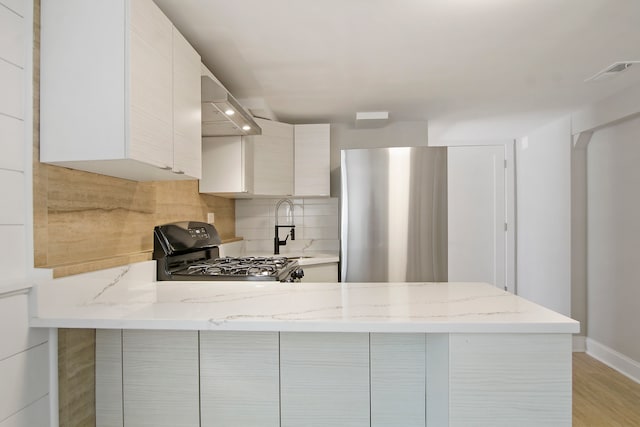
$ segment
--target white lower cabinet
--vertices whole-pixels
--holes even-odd
[[[124,425],[123,414],[122,363],[122,330],[96,330],[96,366],[95,370],[96,392],[96,427],[118,427]]]
[[[371,427],[378,427],[388,426],[419,427],[425,427],[426,383],[426,334],[399,334],[371,333],[370,338],[371,402]]]
[[[124,330],[122,358],[123,364],[124,427],[196,427],[200,425],[199,414],[199,370],[198,331],[168,331]]]
[[[206,427],[249,427],[253,426],[276,427],[280,426],[279,399],[279,332],[244,332],[222,331],[210,332],[202,331],[200,335],[201,415],[201,426]]]
[[[567,334],[451,334],[449,345],[449,427],[476,426],[496,427],[501,426],[570,426],[572,421],[571,398],[571,336]]]
[[[324,332],[291,332],[98,330],[96,336],[96,423],[98,427],[166,426],[241,427],[247,426],[274,427],[367,427],[514,426],[571,426],[571,334],[328,333]]]
[[[302,278],[302,282],[307,283],[318,283],[325,282],[334,283],[338,282],[338,263],[328,263],[326,264],[304,265],[302,268],[304,272],[304,277]]]
[[[370,426],[369,371],[369,333],[289,333],[281,332],[280,337],[280,347],[281,361],[280,365],[281,385],[281,427],[323,426],[358,427]]]

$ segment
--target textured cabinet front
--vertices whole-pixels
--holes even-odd
[[[122,351],[122,330],[115,330],[97,329],[96,334],[95,366],[96,388],[96,427],[123,427],[123,391],[122,384],[123,380]]]
[[[201,427],[247,427],[254,426],[267,427],[271,426],[276,427],[280,425],[279,402],[279,337],[277,332],[232,332],[222,331],[210,332],[202,331],[200,335],[201,419]]]
[[[326,427],[361,427],[370,426],[369,372],[369,333],[288,333],[282,332],[280,344],[281,396],[281,427],[321,426]]]
[[[544,426],[570,426],[572,421],[571,402],[571,335],[565,334],[450,334],[449,398],[450,402],[450,426]]]
[[[289,196],[293,194],[293,125],[260,119],[255,120],[262,129],[262,135],[247,137],[254,142],[254,194],[259,195],[282,196]]]
[[[161,168],[173,168],[173,160],[172,57],[172,40],[173,26],[166,16],[159,10],[151,0],[136,0],[131,2],[130,57],[130,132],[129,155],[134,159],[153,164]]]
[[[305,125],[294,125],[294,167],[295,171],[294,184],[294,196],[330,196],[330,124],[303,124]]]
[[[425,334],[395,334],[371,333],[370,361],[371,365],[371,427],[378,427],[388,426],[419,427],[425,427],[426,383],[426,343]]]
[[[195,178],[200,178],[202,164],[201,155],[202,147],[201,124],[201,103],[200,56],[184,37],[174,28],[173,33],[173,137],[174,171],[188,175]]]
[[[151,427],[199,427],[199,392],[198,333],[194,331],[152,331],[124,330],[123,335],[123,378],[124,424],[127,427],[146,426]]]

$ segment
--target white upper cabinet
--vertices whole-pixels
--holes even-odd
[[[262,119],[255,119],[262,130],[262,135],[248,136],[247,139],[253,140],[254,156],[254,194],[268,196],[291,196],[293,192],[293,161],[294,139],[293,125]]]
[[[255,118],[262,131],[262,135],[246,136],[210,137],[203,138],[203,169],[199,192],[216,194],[227,197],[280,196],[291,196],[293,192],[293,125]]]
[[[330,196],[330,124],[304,124],[294,126],[294,163],[295,167],[294,182],[294,196]]]
[[[329,196],[330,176],[330,147],[329,124],[311,125],[294,125],[255,118],[262,130],[262,134],[253,136],[213,137],[203,138],[203,169],[199,192],[216,194],[226,197],[247,198],[261,196]]]
[[[226,137],[202,137],[202,177],[199,183],[199,193],[212,193],[227,197],[249,197],[253,191],[253,142],[242,136],[230,136]]]
[[[200,108],[200,59],[198,54],[180,34],[152,0],[95,1],[91,0],[59,0],[42,4],[41,73],[41,161],[67,167],[134,180],[168,180],[200,178],[201,157]]]
[[[199,55],[177,29],[173,28],[173,146],[174,168],[178,173],[183,172],[186,176],[201,177],[201,169],[202,165],[201,156],[202,147],[201,126],[201,95],[200,70],[201,64]]]

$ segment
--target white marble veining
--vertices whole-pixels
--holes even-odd
[[[580,331],[578,322],[489,285],[480,283],[301,283],[293,284],[266,282],[155,282],[155,261],[146,262],[58,279],[41,281],[34,287],[31,326],[40,327],[209,330],[361,332],[490,333],[574,333]]]

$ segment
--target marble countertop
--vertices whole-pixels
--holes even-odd
[[[277,331],[463,333],[574,333],[580,331],[578,322],[487,284],[471,283],[303,283],[292,284],[267,282],[155,282],[155,262],[151,261],[58,279],[38,280],[32,291],[32,327],[76,328]]]

